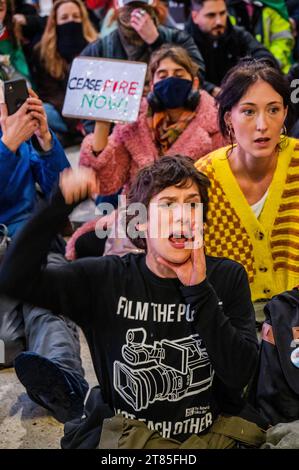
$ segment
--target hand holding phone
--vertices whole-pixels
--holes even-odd
[[[32,119],[31,115],[27,113],[28,109],[28,105],[26,101],[17,112],[11,116],[8,116],[7,106],[4,102],[0,104],[1,119],[0,120],[2,133],[2,137],[1,139],[8,149],[15,153],[21,144],[32,137],[32,136],[38,128],[38,122],[36,119]]]
[[[46,152],[50,150],[52,146],[52,137],[48,127],[47,117],[41,101],[33,90],[29,90],[29,98],[24,102],[14,114],[8,115],[7,105],[4,103],[0,104],[1,118],[0,122],[2,130],[2,141],[12,152],[16,152],[16,151],[22,143],[29,139],[35,134],[42,149]]]
[[[29,91],[30,95],[29,99],[27,100],[28,104],[29,111],[32,119],[37,120],[38,124],[38,128],[36,129],[35,134],[38,140],[40,145],[44,151],[49,151],[52,146],[52,136],[49,129],[48,125],[47,116],[42,102],[34,91],[30,89]]]
[[[4,82],[4,97],[7,108],[8,114],[9,116],[16,113],[29,96],[29,91],[28,93],[27,85],[25,79],[18,79],[16,80],[10,80]]]

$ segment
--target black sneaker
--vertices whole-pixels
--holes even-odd
[[[55,418],[63,423],[82,416],[85,396],[88,390],[88,385],[84,378],[63,369],[54,362],[33,352],[23,352],[16,357],[14,364],[17,377],[26,389],[28,396],[35,402],[41,406],[51,411]]]

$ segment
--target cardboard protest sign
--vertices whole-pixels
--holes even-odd
[[[145,63],[120,60],[106,59],[90,57],[78,57],[73,61],[69,77],[65,99],[62,114],[67,117],[80,118],[121,122],[133,122],[137,120],[143,89],[147,66]]]

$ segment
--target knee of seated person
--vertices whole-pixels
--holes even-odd
[[[0,337],[0,369],[13,367],[14,361],[19,354],[25,350],[25,341],[19,338],[17,339],[13,339],[9,337]]]

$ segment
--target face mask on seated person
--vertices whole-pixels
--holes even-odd
[[[87,42],[83,34],[83,27],[82,23],[76,22],[68,22],[61,25],[56,25],[57,37],[57,49],[59,54],[69,63],[77,56],[80,54],[87,44]]]
[[[193,82],[191,80],[175,77],[170,77],[160,81],[154,85],[154,93],[165,109],[171,109],[183,107],[185,106],[187,99],[192,89]]]

